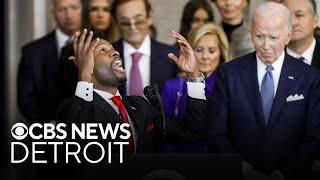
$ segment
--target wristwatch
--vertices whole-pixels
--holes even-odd
[[[193,78],[187,78],[187,82],[200,82],[204,83],[205,81],[205,77],[203,73],[200,73],[200,76]]]

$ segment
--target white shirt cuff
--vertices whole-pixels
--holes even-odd
[[[83,82],[85,81],[79,81],[77,84],[75,95],[82,99],[86,101],[93,101],[93,83]]]
[[[200,82],[187,82],[187,92],[189,97],[193,98],[206,100],[205,91],[205,84]]]

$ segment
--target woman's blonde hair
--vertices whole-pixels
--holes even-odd
[[[195,48],[196,45],[202,37],[208,34],[216,35],[218,39],[219,43],[218,41],[219,48],[221,52],[221,55],[219,64],[229,61],[229,44],[226,36],[223,30],[218,26],[213,23],[207,23],[200,26],[191,31],[190,32],[188,35],[188,41],[192,47],[193,48]]]

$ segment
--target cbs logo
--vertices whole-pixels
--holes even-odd
[[[17,123],[13,125],[11,129],[11,136],[17,140],[21,140],[25,139],[28,135],[34,140],[45,139],[54,139],[56,138],[62,140],[60,139],[64,139],[67,137],[67,133],[64,129],[66,126],[66,124],[62,123],[57,124],[57,125],[50,123],[46,123],[42,124],[38,123],[31,124],[29,128],[24,124],[22,123]],[[35,129],[39,129],[40,134],[35,134]]]
[[[21,140],[25,139],[28,134],[28,129],[26,125],[22,123],[17,123],[13,125],[11,129],[11,133],[12,137],[13,137],[17,140]]]

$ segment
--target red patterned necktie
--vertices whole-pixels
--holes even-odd
[[[128,123],[129,125],[129,121],[125,106],[122,100],[121,100],[120,96],[112,96],[114,97],[110,98],[113,102],[113,103],[117,105],[120,113],[120,117],[121,117],[123,123]],[[130,131],[131,135],[129,139],[128,138],[129,142],[129,145],[127,147],[127,151],[129,152],[133,152],[134,150],[134,146],[133,135],[130,127],[128,130]]]

